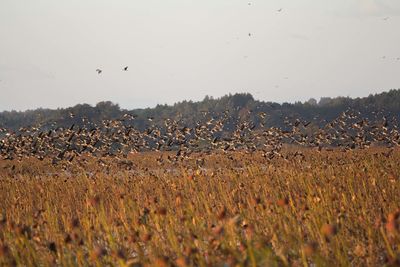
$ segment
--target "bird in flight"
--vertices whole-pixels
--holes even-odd
[[[383,18],[384,21],[386,21],[390,18],[388,17]]]
[[[129,70],[128,69],[128,66],[126,66],[122,69],[125,71]]]
[[[281,8],[276,11],[279,12],[280,12],[284,9],[282,8]]]
[[[102,70],[100,69],[96,69],[96,72],[99,74],[103,73],[102,72]]]

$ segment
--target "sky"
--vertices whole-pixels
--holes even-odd
[[[112,101],[127,109],[152,107],[158,104],[171,104],[184,100],[200,101],[207,95],[217,97],[231,93],[250,92],[257,100],[281,102],[304,101],[313,98],[342,96],[359,97],[400,87],[400,0],[210,0],[34,0],[0,0],[0,110],[23,110],[41,107],[48,108],[68,107],[81,103],[95,104],[100,101]],[[102,69],[102,73],[98,74],[95,69]],[[128,65],[128,71],[121,70]]]

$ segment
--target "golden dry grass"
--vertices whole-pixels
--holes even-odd
[[[111,166],[102,166],[91,160],[81,165],[74,163],[66,171],[52,166],[47,161],[26,160],[22,162],[0,162],[0,206],[3,213],[0,223],[0,265],[48,266],[52,265],[73,266],[293,266],[375,266],[399,264],[400,246],[399,220],[400,196],[400,150],[387,154],[387,150],[372,149],[363,151],[340,152],[336,151],[318,153],[312,150],[303,150],[304,158],[277,159],[268,164],[259,154],[233,153],[229,155],[206,155],[204,166],[199,169],[193,161],[158,166],[155,159],[161,155],[153,153],[132,156],[133,166],[130,170],[113,159],[106,160]]]

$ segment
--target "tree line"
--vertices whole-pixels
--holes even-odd
[[[183,122],[189,126],[194,126],[199,123],[224,115],[235,120],[251,120],[256,123],[262,122],[266,127],[285,127],[284,121],[288,119],[297,119],[310,121],[316,124],[322,124],[337,117],[343,112],[350,109],[360,112],[360,116],[372,119],[378,115],[399,118],[400,114],[400,89],[399,89],[359,98],[341,97],[330,98],[325,96],[318,101],[313,98],[305,102],[285,103],[281,104],[272,102],[265,102],[257,100],[249,93],[230,94],[219,98],[207,96],[201,101],[196,102],[190,101],[184,101],[169,105],[158,105],[152,108],[128,110],[120,108],[118,104],[107,101],[100,102],[93,106],[86,104],[79,104],[69,108],[49,109],[38,108],[40,109],[22,111],[8,111],[0,112],[0,128],[17,130],[22,127],[37,126],[44,128],[61,127],[68,127],[72,125],[98,124],[105,120],[111,120],[122,119],[127,116],[135,118],[125,121],[138,129],[144,129],[150,125],[163,124],[166,119],[171,119]],[[266,115],[262,120],[259,115],[261,113]]]

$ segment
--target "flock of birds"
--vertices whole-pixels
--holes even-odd
[[[285,144],[291,144],[297,147],[310,147],[319,150],[332,150],[338,148],[342,150],[363,149],[375,145],[393,148],[400,145],[400,132],[397,121],[394,117],[390,119],[381,113],[376,113],[375,119],[361,118],[360,113],[356,111],[347,110],[334,120],[324,123],[322,127],[313,122],[288,117],[284,121],[286,128],[266,127],[267,114],[263,112],[256,113],[256,120],[249,120],[244,117],[233,118],[228,111],[216,116],[207,112],[203,112],[204,121],[197,121],[194,126],[189,126],[181,120],[166,119],[163,125],[156,125],[153,117],[148,117],[148,125],[143,131],[134,126],[136,116],[128,113],[118,120],[104,120],[98,124],[92,123],[82,118],[83,123],[79,125],[74,124],[67,128],[58,126],[55,122],[50,127],[41,125],[22,128],[15,132],[0,127],[0,158],[4,160],[21,160],[34,157],[40,160],[49,159],[56,165],[60,163],[68,164],[78,158],[93,157],[100,161],[104,157],[111,157],[122,160],[127,160],[129,154],[150,151],[170,151],[156,159],[161,164],[165,162],[177,162],[187,159],[199,159],[198,155],[216,153],[227,153],[233,151],[241,151],[246,153],[261,152],[267,161],[277,158],[286,158],[281,151]],[[293,156],[301,155],[300,151]],[[74,118],[74,113],[69,115]]]
[[[102,74],[103,72],[104,71],[100,68],[97,68],[96,70],[97,74]],[[275,11],[278,13],[279,13],[283,12],[283,8],[280,8]],[[124,71],[128,71],[128,66],[126,66],[121,69]],[[383,20],[386,21],[391,17],[384,17]],[[252,37],[253,35],[250,31],[248,34],[249,37]],[[396,57],[395,59],[396,61],[400,61],[400,57]],[[248,5],[250,6],[253,4],[250,2],[248,2]],[[382,59],[386,59],[386,56],[382,56]],[[247,56],[244,57],[247,58]],[[278,86],[275,87],[278,88]]]

